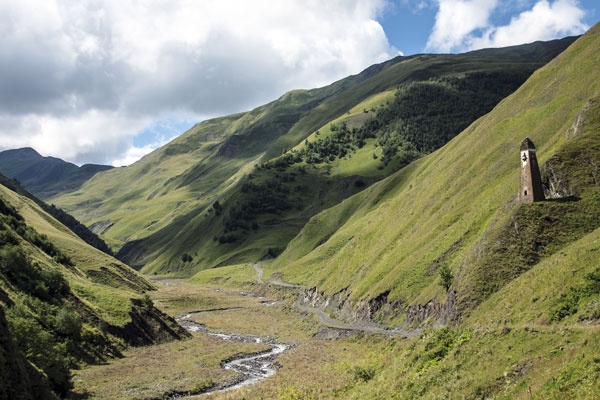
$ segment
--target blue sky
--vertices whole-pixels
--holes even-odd
[[[78,164],[95,163],[127,165],[180,134],[197,122],[209,118],[247,110],[275,99],[291,89],[319,87],[401,54],[462,52],[485,47],[498,47],[581,34],[600,19],[598,0],[202,0],[143,0],[132,2],[117,0],[0,0],[0,150],[30,146],[42,154],[58,157]]]
[[[516,34],[512,45],[537,40],[545,40],[561,37],[560,23],[552,20],[554,18],[565,22],[562,31],[566,32],[570,30],[579,31],[576,27],[579,21],[584,27],[590,27],[600,20],[600,4],[595,0],[565,1],[534,1],[522,0],[518,1],[476,0],[468,1],[396,0],[388,3],[386,10],[378,19],[382,26],[390,43],[406,55],[428,52],[450,52],[454,53],[469,50],[468,46],[457,46],[450,49],[443,49],[427,45],[436,24],[436,18],[443,19],[441,4],[446,4],[449,10],[456,9],[458,4],[466,4],[461,13],[455,13],[454,18],[459,24],[476,19],[477,10],[483,10],[481,21],[478,27],[469,33],[475,37],[483,35],[487,31],[496,32],[500,28],[518,25],[519,17],[525,23],[525,16],[529,15],[530,19],[537,22],[527,26],[532,36]],[[579,10],[580,16],[576,15]],[[490,43],[494,47],[498,47]]]

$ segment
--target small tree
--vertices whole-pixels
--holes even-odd
[[[443,264],[439,269],[440,281],[440,285],[445,288],[446,291],[448,291],[453,281],[453,276],[451,271],[448,265],[447,264]]]
[[[55,322],[55,328],[58,333],[65,336],[76,339],[79,339],[81,335],[82,323],[81,319],[78,314],[73,311],[66,308],[61,308],[56,317]]]
[[[222,211],[222,207],[219,201],[218,200],[214,202],[212,206],[214,210],[216,215],[219,216],[221,215]]]

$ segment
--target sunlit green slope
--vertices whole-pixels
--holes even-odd
[[[425,55],[394,59],[320,89],[292,91],[273,102],[249,112],[211,120],[198,124],[185,134],[131,166],[98,174],[78,191],[51,199],[99,233],[114,249],[120,249],[118,256],[129,264],[147,272],[189,274],[199,269],[276,256],[314,214],[332,206],[388,175],[415,158],[438,147],[513,90],[531,73],[565,48],[574,38],[564,40],[454,55]],[[407,117],[400,121],[387,119],[383,127],[363,132],[364,139],[352,139],[350,130],[362,129],[373,116],[379,118],[383,106],[391,117],[397,112]],[[432,109],[426,113],[438,116],[424,120],[420,115],[411,115],[420,98]],[[290,165],[289,158],[306,151],[301,162]],[[345,142],[334,149],[326,143]],[[410,145],[405,145],[399,137],[405,137]],[[315,158],[316,151],[327,155]],[[342,127],[333,132],[334,124]]]
[[[347,296],[355,305],[376,298],[399,306],[395,316],[400,320],[407,318],[405,313],[411,305],[440,304],[449,306],[451,316],[459,318],[513,279],[564,247],[597,229],[600,223],[598,173],[600,131],[598,99],[600,95],[600,27],[595,27],[549,64],[536,72],[522,87],[441,149],[417,161],[361,193],[314,217],[269,268],[273,272],[283,272],[285,279],[309,287],[315,286],[327,296],[336,294],[343,299]],[[571,187],[562,190],[563,199],[528,205],[519,205],[517,198],[519,179],[519,145],[525,137],[531,138],[537,147],[538,160],[543,164],[554,161],[543,168],[545,180]],[[449,291],[457,296],[447,297],[446,289],[440,284],[440,271],[450,269],[454,278]],[[577,129],[572,128],[576,119],[580,122]]]

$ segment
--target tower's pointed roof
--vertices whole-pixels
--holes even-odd
[[[528,137],[524,139],[521,145],[521,151],[530,150],[535,150],[535,147],[532,141],[528,138]]]

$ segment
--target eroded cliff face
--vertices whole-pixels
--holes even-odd
[[[330,312],[337,318],[348,322],[365,325],[374,323],[386,325],[391,321],[404,318],[405,323],[412,326],[429,325],[444,325],[450,322],[456,313],[456,291],[450,289],[445,303],[440,303],[432,300],[425,304],[407,306],[401,301],[395,301],[388,298],[390,292],[384,292],[369,300],[351,301],[348,289],[344,289],[330,296],[321,291],[316,287],[303,290],[300,300],[302,304]]]
[[[448,291],[446,302],[442,303],[435,301],[430,301],[425,304],[418,304],[407,307],[405,319],[408,324],[415,325],[420,325],[428,321],[429,322],[436,325],[445,325],[452,321],[456,314],[456,304],[457,292],[452,289]]]
[[[135,346],[141,346],[162,343],[174,340],[180,340],[192,336],[172,318],[154,306],[148,298],[144,299],[131,299],[131,309],[130,313],[131,321],[126,324],[122,327],[108,326],[108,332],[124,340],[127,344]]]

